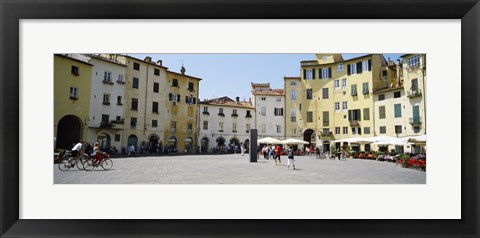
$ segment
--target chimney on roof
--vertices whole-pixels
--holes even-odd
[[[240,99],[237,95],[236,99],[236,103],[239,104],[239,101]]]
[[[152,57],[148,56],[146,57],[145,57],[144,61],[148,63],[151,63],[151,58]]]
[[[157,65],[162,66],[162,60],[158,60],[157,63]]]
[[[186,72],[185,66],[184,68],[183,64],[180,71],[182,75],[185,75],[185,70]]]

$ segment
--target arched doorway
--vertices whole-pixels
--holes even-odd
[[[110,136],[106,133],[100,133],[97,137],[97,141],[99,144],[100,150],[108,152],[110,152],[110,146],[111,140]]]
[[[241,152],[240,151],[240,146],[239,139],[235,137],[232,137],[229,142],[229,147],[230,147],[229,149],[235,153]]]
[[[201,152],[204,153],[208,152],[208,148],[209,140],[207,137],[203,137],[201,141]]]
[[[177,138],[175,136],[171,136],[168,140],[169,150],[173,151],[177,151]]]
[[[218,147],[225,146],[225,139],[223,137],[219,137],[216,139],[217,145]]]
[[[58,123],[57,129],[56,142],[56,149],[66,149],[70,150],[72,148],[72,144],[79,142],[81,138],[82,126],[82,121],[78,117],[71,115],[63,116]]]
[[[148,144],[150,154],[151,153],[155,153],[157,150],[158,145],[159,141],[159,136],[155,134],[151,134],[147,139],[148,139]]]
[[[192,152],[193,140],[191,137],[186,137],[185,140],[185,152],[189,152],[188,153]]]
[[[309,145],[305,145],[309,147],[312,143],[312,134],[314,137],[314,130],[310,129],[306,129],[303,134],[303,140],[309,142]],[[313,143],[315,142],[314,140]]]
[[[138,140],[136,136],[134,135],[130,135],[128,138],[128,146],[134,145],[135,149],[135,151],[138,151],[138,145],[137,147]]]

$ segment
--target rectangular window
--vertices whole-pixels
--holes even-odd
[[[237,132],[237,123],[233,122],[235,123],[232,123],[232,132]]]
[[[136,117],[132,117],[130,123],[130,127],[132,128],[136,128],[137,122],[137,118]]]
[[[363,120],[367,121],[370,120],[369,109],[370,108],[364,108],[363,111]]]
[[[346,90],[347,84],[347,79],[345,78],[343,79],[342,80],[342,90]]]
[[[420,133],[420,126],[414,126],[414,133]]]
[[[306,98],[307,96],[307,100],[312,99],[313,99],[313,93],[312,89],[307,89],[306,91],[307,93]]]
[[[111,82],[112,78],[111,79],[112,73],[110,72],[105,71],[104,74],[104,78],[103,80],[107,82]]]
[[[104,123],[109,123],[109,115],[107,114],[102,114],[102,117],[101,122]]]
[[[283,116],[283,108],[274,108],[274,115],[277,116]]]
[[[331,68],[322,68],[321,71],[321,79],[324,79],[331,78]]]
[[[340,134],[341,132],[341,128],[339,127],[335,127],[335,134]]]
[[[121,121],[121,116],[116,116],[116,121],[119,122]]]
[[[364,134],[370,134],[370,127],[364,127]]]
[[[290,83],[290,85],[295,86],[296,84],[296,80],[291,80]]]
[[[409,57],[407,61],[408,63],[408,67],[412,67],[417,66],[420,64],[420,57],[419,55],[416,55]]]
[[[296,134],[296,129],[294,127],[291,131],[292,134]]]
[[[402,115],[401,110],[401,104],[394,104],[394,117],[397,118],[401,118]]]
[[[338,80],[334,80],[334,90],[339,90],[340,86],[340,80],[336,79]]]
[[[153,102],[152,105],[152,113],[157,114],[158,114],[158,104],[159,106],[158,102]]]
[[[208,130],[208,121],[203,121],[203,130]]]
[[[361,116],[360,109],[356,109],[354,110],[349,110],[348,113],[348,120],[351,121],[359,121],[361,120]]]
[[[118,142],[119,140],[120,142],[121,135],[119,134],[115,134],[115,139],[114,140]]]
[[[281,133],[282,132],[281,129],[281,125],[276,125],[276,131],[277,133]]]
[[[411,82],[412,83],[411,90],[417,90],[418,88],[418,79],[416,78],[414,79],[412,79]]]
[[[335,112],[340,112],[340,102],[335,102],[334,104],[334,108]]]
[[[348,127],[343,127],[343,134],[348,134]]]
[[[385,95],[384,94],[380,94],[379,96],[378,94],[378,101],[381,101],[385,100]]]
[[[363,82],[365,83],[362,83],[363,88],[362,89],[363,94],[366,95],[364,94],[369,94],[369,83],[367,82]]]
[[[355,73],[357,73],[357,69],[356,64],[351,64],[347,65],[347,75],[357,74]]]
[[[395,125],[395,134],[401,134],[402,132],[402,126],[400,125]]]
[[[328,92],[328,88],[323,88],[322,91],[322,99],[328,99],[329,97]]]
[[[138,99],[134,98],[132,98],[131,105],[131,110],[136,110],[134,111],[138,110]]]
[[[266,97],[261,97],[261,100],[264,101],[266,100]]]
[[[352,127],[352,134],[355,135],[360,135],[361,133],[361,128],[359,127]]]
[[[314,78],[313,73],[314,75],[314,70],[310,69],[304,69],[304,79],[311,80]]]
[[[251,113],[250,110],[246,110],[246,115],[247,117],[251,117]]]
[[[296,91],[297,90],[293,89],[291,91],[291,98],[292,100],[296,100]]]
[[[357,96],[357,87],[356,86],[358,85],[354,84],[352,85],[351,86],[351,96]]]
[[[296,110],[297,109],[293,108],[291,110],[291,122],[296,122]]]
[[[138,89],[139,87],[139,79],[134,77],[133,76],[132,88],[134,88]]]
[[[343,64],[338,64],[337,67],[337,72],[343,72]]]
[[[122,105],[122,96],[117,96],[117,105]]]
[[[261,107],[261,112],[260,112],[262,116],[266,116],[266,107]]]
[[[349,102],[346,101],[342,102],[342,108],[343,112],[347,112],[348,110],[348,103]]]
[[[135,62],[133,64],[133,69],[139,71],[140,69],[140,64]]]
[[[73,66],[72,64],[71,69],[71,73],[78,76],[79,74],[79,68],[77,66]]]
[[[117,82],[122,83],[123,83],[123,76],[124,75],[120,74],[119,73]]]
[[[313,122],[313,112],[311,111],[307,111],[307,122],[309,123]]]
[[[365,72],[369,71],[369,61],[362,61],[362,71]]]
[[[70,87],[70,99],[71,99],[75,100],[78,99],[78,88],[74,87]]]
[[[250,131],[250,124],[247,123],[246,126],[246,133],[249,133]]]
[[[401,93],[399,90],[398,92],[394,92],[394,98],[400,98],[401,97]]]
[[[151,123],[152,127],[153,128],[157,128],[158,121],[156,120],[152,120],[152,125]]]
[[[188,90],[190,91],[194,91],[194,83],[190,82],[188,84]]]
[[[178,79],[173,79],[172,82],[172,86],[174,87],[178,87],[179,86],[178,83]]]
[[[190,133],[188,134],[192,133],[192,130],[193,126],[190,122],[188,125],[187,123],[187,133]]]
[[[159,83],[154,82],[153,87],[153,92],[158,93],[159,91]]]
[[[237,109],[233,109],[232,115],[233,114],[237,114]]]
[[[176,131],[176,121],[171,121],[171,131]]]
[[[386,126],[380,126],[379,128],[380,134],[386,134]]]
[[[203,107],[203,112],[208,112],[208,107]]]
[[[110,105],[110,94],[104,94],[103,97],[103,105]]]
[[[154,69],[154,75],[159,76],[160,74],[160,70],[158,69]]]
[[[323,125],[324,127],[328,127],[329,125],[329,112],[327,111],[325,111],[321,114],[323,114]]]
[[[277,102],[281,102],[282,100],[281,101],[282,98],[281,97],[277,97],[276,100]]]
[[[386,106],[379,106],[379,119],[384,119],[386,118],[385,107]]]

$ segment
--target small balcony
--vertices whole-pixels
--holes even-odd
[[[413,98],[420,97],[422,94],[420,89],[412,89],[408,91],[407,92],[407,97],[409,98]]]
[[[202,114],[205,115],[210,115],[208,111],[203,111]]]
[[[232,117],[236,118],[237,116],[238,118],[238,114],[234,113],[232,113],[231,116]]]
[[[111,85],[115,84],[110,80],[103,80],[102,82],[105,84]]]
[[[409,118],[409,123],[412,125],[418,125],[422,124],[422,118],[420,117],[413,117]]]
[[[100,128],[110,129],[111,128],[114,126],[112,123],[106,121],[102,121],[100,124]]]
[[[223,113],[218,113],[218,116],[225,117],[225,114]]]
[[[244,117],[247,118],[252,118],[252,115],[248,114]]]
[[[120,80],[115,81],[119,84],[125,84],[125,82],[126,81]]]
[[[360,126],[359,121],[357,120],[351,120],[349,121],[350,123],[351,128],[352,127],[356,127]]]
[[[335,138],[332,132],[327,133],[329,134],[323,134],[325,133],[320,134],[320,139],[323,140],[334,140]]]
[[[105,105],[109,106],[110,104],[110,102],[109,101],[105,101],[104,100],[103,105]]]

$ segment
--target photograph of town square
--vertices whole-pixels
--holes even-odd
[[[364,54],[313,53],[309,54],[207,54],[59,53],[53,55],[54,65],[54,165],[54,184],[426,184],[427,165],[426,161],[426,53]]]

